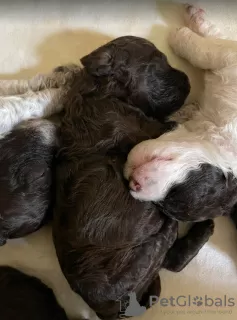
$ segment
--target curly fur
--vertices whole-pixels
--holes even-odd
[[[1,121],[0,126],[0,138],[12,130],[17,125],[21,122],[31,119],[35,119],[44,117],[48,117],[56,113],[59,113],[62,109],[61,98],[63,91],[72,75],[72,69],[63,72],[57,71],[47,75],[37,75],[29,80],[0,80],[0,117]]]
[[[147,115],[163,120],[182,105],[189,91],[189,83],[185,74],[172,68],[162,53],[157,50],[151,43],[144,39],[129,36],[116,39],[81,59],[84,68],[75,75],[71,87],[64,98],[64,114],[62,118],[60,141],[62,147],[58,154],[56,175],[58,188],[54,213],[53,234],[57,254],[62,270],[73,290],[80,294],[102,319],[116,319],[120,309],[119,301],[125,306],[130,291],[136,292],[139,302],[146,304],[149,294],[159,295],[160,289],[158,271],[162,266],[167,253],[177,238],[177,223],[163,214],[153,202],[143,203],[134,199],[128,192],[128,185],[123,177],[123,167],[128,153],[134,145],[146,139],[158,136],[170,129],[171,124],[154,120]],[[196,239],[195,245],[188,248],[187,252],[174,250],[165,262],[165,268],[180,269],[190,261],[213,232],[213,223],[208,220],[207,224],[195,226],[204,230]],[[171,267],[170,262],[176,260],[177,265]],[[190,241],[190,234],[185,241]],[[180,262],[182,256],[184,261]]]
[[[172,68],[168,63],[166,57],[149,42],[144,39],[133,37],[124,37],[114,40],[81,60],[86,69],[81,70],[76,66],[58,67],[50,76],[39,76],[28,82],[3,82],[2,92],[16,95],[4,100],[5,109],[12,116],[14,121],[10,121],[8,130],[23,119],[49,114],[65,107],[62,117],[61,143],[62,147],[57,158],[57,194],[53,232],[57,252],[62,269],[73,290],[80,294],[103,319],[111,319],[117,317],[119,309],[118,299],[125,304],[129,293],[134,290],[141,304],[146,304],[150,294],[159,295],[160,287],[158,272],[161,266],[173,271],[180,271],[197,253],[213,232],[214,225],[211,220],[194,225],[186,237],[177,241],[177,223],[164,215],[154,203],[142,203],[133,199],[128,192],[128,186],[123,177],[123,167],[128,153],[133,146],[143,140],[158,136],[173,127],[173,123],[164,122],[169,115],[180,108],[189,92],[189,81],[185,74]],[[9,170],[5,172],[5,179],[10,182],[6,191],[8,196],[12,195],[17,201],[16,210],[21,209],[21,213],[18,217],[19,223],[29,223],[33,218],[30,211],[25,211],[20,207],[25,201],[35,207],[39,223],[43,217],[40,205],[47,207],[48,185],[44,175],[44,165],[32,166],[32,176],[28,177],[24,169],[29,159],[38,161],[50,151],[54,137],[43,121],[32,120],[5,137],[2,142],[9,147],[9,155],[15,155]],[[93,313],[87,310],[82,300],[78,299],[64,286],[64,293],[73,297],[82,314],[87,314],[90,319],[96,319]],[[4,227],[8,226],[8,233],[17,236],[14,215],[9,215],[9,225],[5,216]],[[31,274],[36,274],[54,286],[48,278],[34,270],[30,270]],[[21,232],[31,232],[28,225],[19,227]],[[59,106],[55,107],[59,97],[67,93]],[[12,185],[17,186],[15,193],[8,193]],[[14,148],[13,142],[19,140],[19,148]],[[34,183],[22,185],[21,181],[30,182],[32,178]],[[49,94],[48,99],[44,99],[46,90]],[[55,90],[56,94],[54,99],[51,93]],[[161,121],[154,120],[148,116],[155,117]],[[67,79],[71,79],[69,89]],[[24,186],[26,192],[21,191]]]
[[[52,174],[51,169],[54,155],[57,146],[56,129],[56,125],[47,120],[36,120],[23,123],[0,140],[0,204],[1,208],[0,219],[0,245],[6,244],[7,239],[22,237],[37,230],[41,226],[45,219],[51,202]]]
[[[130,180],[131,193],[136,199],[159,202],[162,207],[168,215],[180,220],[189,220],[198,221],[217,216],[230,214],[233,207],[237,200],[237,167],[236,158],[237,152],[236,145],[237,135],[236,131],[237,121],[236,97],[237,93],[236,78],[237,54],[236,43],[226,40],[215,39],[216,34],[221,37],[220,31],[204,19],[203,11],[187,4],[186,9],[186,24],[196,32],[186,27],[171,32],[169,39],[170,45],[177,54],[196,66],[205,70],[205,90],[197,108],[191,113],[186,114],[177,128],[170,132],[163,135],[157,139],[143,142],[135,147],[129,154],[125,168],[125,177]]]

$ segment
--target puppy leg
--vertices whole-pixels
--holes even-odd
[[[148,288],[146,292],[142,295],[142,299],[140,301],[140,305],[142,306],[146,306],[146,308],[149,308],[151,306],[150,301],[150,297],[152,296],[159,297],[161,292],[161,284],[160,277],[158,274],[158,276],[151,284]]]
[[[176,272],[180,271],[197,255],[199,251],[208,240],[214,231],[214,224],[213,220],[207,220],[203,222],[197,223],[191,228],[186,236],[180,239],[177,239],[173,246],[168,252],[164,262],[163,267],[171,271]]]
[[[68,64],[66,65],[62,65],[57,67],[53,69],[53,72],[63,72],[64,74],[70,72],[74,72],[79,69],[81,68],[77,66],[79,65],[73,64]]]
[[[0,80],[0,96],[18,95],[26,93],[30,91],[36,92],[42,90],[53,88],[59,88],[63,86],[68,82],[71,77],[73,72],[76,68],[76,66],[63,66],[55,69],[52,73],[43,75],[44,74],[39,74],[28,80]]]
[[[29,89],[35,92],[41,90],[53,88],[60,88],[66,85],[72,77],[75,72],[79,69],[80,69],[77,65],[73,64],[69,64],[71,65],[60,66],[55,68],[52,73],[44,75],[41,74],[37,75],[28,81],[28,83]]]
[[[19,95],[24,94],[30,91],[36,92],[44,89],[51,88],[57,88],[61,86],[64,79],[62,79],[61,74],[56,75],[42,75],[38,74],[29,80],[22,80],[24,79],[16,80],[0,80],[0,96],[4,96]]]
[[[154,264],[156,259],[159,263],[153,266],[153,272],[155,268],[158,272],[160,270],[160,264],[159,264],[162,258],[163,253],[168,249],[166,248],[172,248],[172,244],[174,245],[175,242],[177,238],[177,234],[178,226],[177,221],[171,219],[167,219],[161,229],[157,238],[160,238],[160,244],[159,242],[160,247],[158,246],[157,245],[158,250],[156,250],[155,256],[156,256],[154,260],[151,256],[150,259]],[[160,277],[157,272],[157,274],[156,278],[152,281],[148,287],[144,292],[139,302],[141,306],[146,306],[146,309],[147,308],[151,307],[150,298],[151,296],[160,297],[161,287]],[[151,267],[151,274],[153,273]],[[149,250],[145,251],[149,253]],[[135,262],[139,263],[138,261]],[[159,252],[159,254],[156,253]],[[145,257],[145,255],[142,256]],[[140,265],[142,265],[141,262]]]
[[[194,65],[205,70],[212,69],[219,69],[228,65],[232,62],[236,60],[236,54],[225,48],[225,41],[217,43],[214,39],[205,39],[199,36],[218,38],[226,38],[217,27],[206,19],[204,10],[191,5],[185,5],[185,14],[184,16],[186,24],[189,28],[185,27],[171,32],[169,39],[170,45],[176,53],[187,60]]]
[[[194,5],[186,4],[185,6],[184,4],[185,10],[184,17],[186,25],[187,26],[193,31],[198,34],[205,37],[212,37],[222,39],[227,39],[227,37],[223,34],[222,33],[218,27],[209,21],[207,20],[205,12],[203,9],[195,6]]]
[[[0,80],[0,95],[2,96],[15,95],[22,94],[28,91],[29,89],[28,80],[17,80],[13,79],[15,80]]]
[[[210,38],[204,38],[190,30],[190,29],[186,27],[182,27],[182,28],[174,30],[170,33],[169,38],[169,43],[174,52],[179,56],[185,59],[195,66],[204,70],[214,70],[223,68],[229,66],[237,61],[237,53],[225,45],[225,40],[221,40],[221,42],[218,42],[214,39]]]
[[[94,309],[99,317],[103,319],[117,319],[118,317],[122,318],[121,310],[124,310],[127,304],[128,298],[127,294],[134,292],[136,292],[139,297],[139,302],[142,298],[146,305],[147,301],[148,290],[150,293],[153,289],[157,293],[159,293],[159,286],[156,291],[153,285],[149,286],[156,276],[158,277],[158,273],[163,263],[167,251],[171,248],[177,237],[177,221],[167,218],[158,234],[152,236],[143,243],[135,246],[133,248],[132,258],[126,268],[126,272],[121,275],[119,282],[116,279],[116,285],[114,289],[111,285],[105,285],[100,289],[100,294],[106,297],[113,296],[115,291],[117,295],[122,292],[126,294],[122,296],[116,298],[117,301],[107,301],[96,306]],[[116,261],[124,261],[124,252],[121,252],[121,256],[116,256]],[[99,289],[95,288],[96,292]],[[93,292],[88,293],[93,295]],[[146,295],[143,297],[143,292]],[[120,309],[120,302],[122,307]],[[158,284],[158,279],[156,283]]]
[[[60,100],[62,93],[62,89],[49,89],[41,91],[35,93],[29,92],[25,94],[17,96],[4,97],[0,97],[0,134],[4,134],[12,130],[14,126],[25,120],[49,116],[62,110],[62,104]]]

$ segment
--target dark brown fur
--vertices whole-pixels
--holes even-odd
[[[141,302],[150,294],[159,295],[160,287],[152,286],[153,282],[157,280],[159,271],[169,250],[177,238],[177,223],[163,215],[155,204],[139,202],[130,196],[127,183],[123,177],[123,167],[128,153],[134,145],[146,139],[157,137],[170,128],[170,124],[162,123],[146,116],[154,116],[162,121],[171,113],[182,105],[189,92],[189,82],[185,74],[172,68],[168,63],[166,57],[149,42],[144,39],[133,37],[122,37],[100,48],[81,60],[86,69],[76,72],[71,86],[65,98],[65,111],[62,122],[61,135],[62,146],[57,159],[57,192],[53,230],[53,235],[57,253],[62,270],[73,290],[80,294],[102,319],[115,319],[118,315],[120,307],[119,301],[125,306],[128,293],[134,291]],[[195,244],[195,255],[214,229],[211,221],[203,226],[209,230],[198,237],[199,245]],[[188,256],[187,260],[191,259],[191,246]],[[169,269],[169,261],[165,261],[165,266]],[[175,256],[173,251],[170,256]]]
[[[34,277],[29,276],[13,268],[2,266],[0,269],[0,295],[1,299],[0,308],[0,314],[1,320],[67,320],[64,310],[59,306],[51,289],[47,288],[41,281]]]
[[[194,222],[203,221],[209,219],[213,219],[220,216],[230,216],[231,212],[237,212],[232,207],[236,207],[237,197],[237,180],[231,172],[225,175],[221,169],[220,169],[207,163],[201,165],[199,169],[190,171],[184,182],[178,184],[172,187],[167,194],[164,200],[159,204],[161,209],[167,216],[180,221],[190,221]]]
[[[45,220],[48,212],[51,201],[52,174],[51,169],[53,159],[56,148],[56,128],[54,124],[46,120],[27,121],[24,125],[17,128],[0,140],[0,206],[1,210],[0,215],[0,245],[6,244],[7,239],[22,237],[39,229]],[[44,141],[44,130],[52,132],[52,143],[49,144]]]

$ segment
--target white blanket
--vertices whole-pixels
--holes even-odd
[[[182,25],[182,8],[177,4],[152,0],[136,1],[102,1],[66,1],[36,2],[19,1],[0,4],[0,33],[1,41],[0,60],[0,79],[17,78],[26,78],[38,72],[47,72],[57,65],[78,61],[81,56],[87,54],[93,49],[115,37],[128,34],[146,37],[153,41],[161,50],[165,52],[173,65],[187,72],[191,79],[192,91],[188,101],[192,101],[197,97],[202,89],[202,73],[175,56],[167,46],[167,36],[169,27]],[[144,314],[141,319],[153,320],[192,319],[236,319],[237,311],[237,232],[229,219],[220,217],[216,222],[215,234],[198,255],[181,273],[176,274],[166,271],[161,271],[162,289],[162,297],[169,299],[171,295],[175,299],[182,295],[178,303],[183,304],[190,297],[191,301],[195,296],[202,297],[204,304],[198,307],[194,305],[176,307],[164,300],[165,307],[158,304]],[[66,301],[71,314],[76,314],[75,295],[69,291],[68,284],[62,275],[56,259],[51,237],[51,230],[49,226],[24,239],[11,241],[5,246],[0,249],[0,264],[6,264],[18,267],[31,274],[39,275],[48,284],[52,286],[61,302]],[[208,1],[202,0],[197,2],[206,10],[210,18],[230,35],[233,39],[237,37],[237,2],[223,1]],[[205,306],[205,294],[209,297],[208,304],[212,304],[210,299],[219,298],[218,303],[222,300],[233,298],[234,306],[229,307]]]

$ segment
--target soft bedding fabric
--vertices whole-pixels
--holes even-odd
[[[142,36],[150,39],[163,51],[167,54],[172,64],[186,71],[190,77],[192,85],[192,92],[188,101],[197,99],[202,88],[202,73],[175,56],[167,46],[167,36],[169,27],[182,26],[182,9],[179,4],[166,1],[158,2],[154,0],[138,1],[131,0],[109,1],[70,1],[33,2],[24,0],[0,4],[0,35],[2,43],[0,54],[0,78],[5,79],[28,77],[38,72],[45,72],[50,71],[52,67],[70,62],[77,62],[80,57],[100,45],[115,37],[127,34]],[[229,219],[220,217],[216,222],[215,234],[198,255],[181,273],[176,274],[166,271],[161,271],[162,289],[162,298],[169,299],[172,295],[182,305],[186,302],[187,306],[178,306],[176,300],[172,301],[176,306],[172,306],[170,301],[163,300],[151,309],[139,318],[148,320],[197,319],[236,319],[237,313],[237,232]],[[60,271],[52,242],[50,225],[24,239],[11,241],[5,246],[0,248],[0,264],[15,266],[28,273],[38,276],[54,289],[59,300],[67,304],[67,310],[71,315],[76,315],[79,307],[76,296],[69,289],[66,281]],[[237,38],[237,1],[195,1],[206,9],[210,19],[223,29],[233,39]],[[225,306],[229,298],[231,306]],[[193,304],[195,296],[197,304]],[[216,305],[211,305],[213,300]]]

